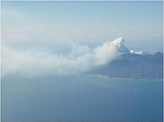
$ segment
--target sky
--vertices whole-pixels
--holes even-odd
[[[96,45],[102,43],[106,41],[111,41],[118,37],[122,37],[126,40],[125,43],[127,47],[132,48],[137,50],[141,50],[149,52],[153,52],[162,51],[162,2],[2,2],[2,41],[9,43],[13,46],[16,45],[20,47],[32,47],[35,45],[39,45],[42,47],[46,45],[49,46],[56,44],[60,45],[61,43],[66,45],[72,43],[78,43],[90,45]]]
[[[73,74],[86,72],[94,68],[112,61],[124,52],[129,53],[129,50],[135,50],[132,52],[145,52],[154,53],[158,51],[162,52],[162,2],[2,2],[2,66],[4,75],[19,73],[24,74],[22,75],[38,76],[46,74]]]

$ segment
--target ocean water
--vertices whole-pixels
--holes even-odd
[[[105,121],[130,122],[162,122],[162,81],[148,80],[142,80],[111,78],[100,76],[75,75],[77,76],[50,76],[39,78],[22,78],[14,77],[2,78],[2,122],[52,122],[56,121],[67,122],[90,122],[94,122],[98,121],[101,122]]]

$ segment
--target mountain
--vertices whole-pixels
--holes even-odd
[[[112,77],[125,78],[130,78],[149,79],[162,79],[163,77],[163,53],[158,52],[154,54],[151,54],[140,51],[129,50],[123,43],[124,42],[123,38],[119,38],[109,44],[118,50],[121,54],[120,56],[119,56],[115,59],[114,60],[103,65],[98,66],[95,68],[89,71],[89,73]]]

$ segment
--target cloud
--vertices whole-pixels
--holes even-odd
[[[107,63],[113,60],[118,56],[123,53],[127,51],[127,49],[123,44],[123,38],[119,38],[111,42],[106,41],[103,45],[93,48],[92,48],[88,46],[79,45],[73,46],[71,50],[67,52],[57,52],[57,53],[50,50],[49,51],[45,51],[34,49],[36,50],[28,49],[24,50],[22,49],[14,48],[7,44],[6,45],[3,41],[2,48],[2,74],[4,75],[17,74],[27,76],[38,76],[47,74],[54,75],[72,74],[81,73],[85,72],[93,68]],[[60,49],[64,51],[64,47]]]

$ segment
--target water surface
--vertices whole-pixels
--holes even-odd
[[[116,79],[104,77],[96,76],[79,75],[75,76],[50,76],[39,78],[22,78],[14,77],[2,78],[2,122],[49,122],[60,121],[64,122],[83,121],[89,122],[104,121],[119,121],[134,122],[138,121],[151,122],[162,122],[162,81],[145,80],[123,79]]]

